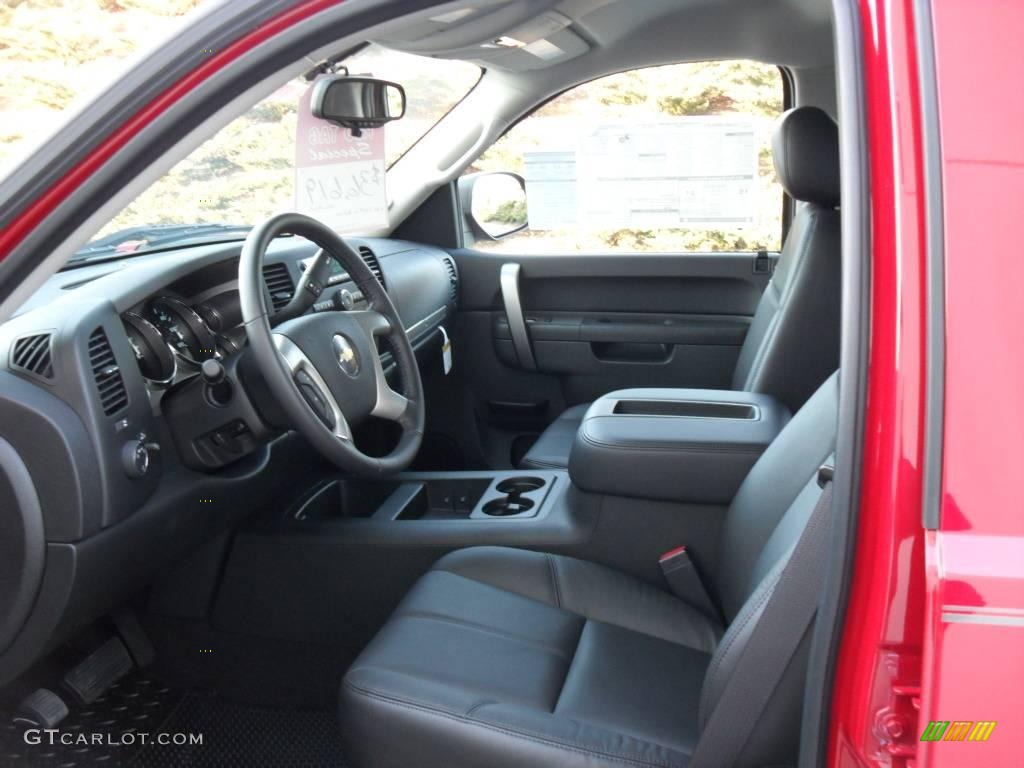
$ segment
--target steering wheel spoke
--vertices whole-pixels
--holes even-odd
[[[399,421],[407,412],[409,405],[409,399],[392,389],[386,382],[378,387],[378,400],[370,414],[394,421]]]
[[[275,346],[285,362],[300,393],[325,426],[340,440],[350,441],[352,437],[349,426],[330,389],[316,368],[301,349],[284,334],[272,333]]]
[[[409,409],[410,401],[406,396],[394,390],[387,381],[379,351],[374,347],[372,355],[376,385],[376,403],[371,411],[371,415],[394,421],[401,421]]]

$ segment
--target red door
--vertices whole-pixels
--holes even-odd
[[[830,766],[1006,767],[1024,765],[1017,739],[1024,715],[1024,411],[1018,402],[1024,387],[1024,301],[1016,284],[1017,232],[1024,215],[1024,76],[1024,5],[1014,1],[943,0],[932,3],[862,1],[863,45],[871,178],[872,242],[870,373],[862,484],[862,505],[850,602],[834,692]],[[940,191],[939,205],[929,210],[928,189]],[[928,227],[937,225],[937,237],[928,242]],[[931,394],[936,413],[925,408]]]

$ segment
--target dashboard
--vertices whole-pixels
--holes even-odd
[[[19,579],[0,582],[0,685],[80,624],[102,614],[159,567],[188,552],[278,491],[285,477],[297,477],[317,460],[306,443],[292,433],[262,386],[249,352],[237,288],[241,242],[191,247],[85,266],[53,275],[0,330],[0,508],[14,520],[0,543],[0,559]],[[440,351],[440,327],[455,311],[459,279],[453,257],[434,247],[399,240],[348,238],[392,299],[415,349],[424,362]],[[266,304],[276,310],[288,304],[317,246],[296,237],[282,237],[268,248],[263,271]],[[347,311],[366,307],[366,299],[338,265],[310,312]],[[212,399],[199,372],[204,361],[218,359],[231,386]]]

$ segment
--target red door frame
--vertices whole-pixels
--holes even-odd
[[[846,625],[834,683],[828,766],[835,768],[878,766],[944,768],[1021,766],[1016,740],[1024,708],[1024,494],[1019,478],[1024,462],[1024,410],[1013,407],[1012,386],[1000,396],[999,383],[1019,385],[1024,378],[1024,305],[1015,277],[1018,228],[1024,208],[1024,104],[1018,86],[1024,76],[1019,38],[1024,26],[1024,6],[1013,0],[943,0],[932,5],[941,154],[944,296],[945,318],[938,318],[945,351],[940,523],[937,531],[923,528],[923,503],[928,301],[924,154],[918,57],[933,54],[917,48],[912,0],[861,0],[866,118],[871,180],[871,318],[868,389],[858,538]],[[998,726],[986,742],[920,742],[924,728],[931,721],[996,721]]]
[[[923,629],[923,544],[921,509],[925,368],[925,324],[923,164],[913,25],[910,3],[861,0],[866,130],[868,145],[872,231],[868,394],[864,430],[860,507],[854,567],[846,623],[834,682],[829,766],[847,768],[863,765],[905,766],[916,746],[917,715],[914,703],[920,692],[920,658]]]

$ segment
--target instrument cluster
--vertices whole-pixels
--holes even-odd
[[[126,332],[143,377],[156,386],[169,386],[180,372],[196,371],[206,359],[223,357],[240,349],[244,340],[230,322],[225,319],[225,314],[232,314],[230,304],[237,305],[237,293],[227,301],[218,296],[208,303],[192,307],[176,295],[162,294],[154,297],[134,311],[125,312],[122,317]]]

